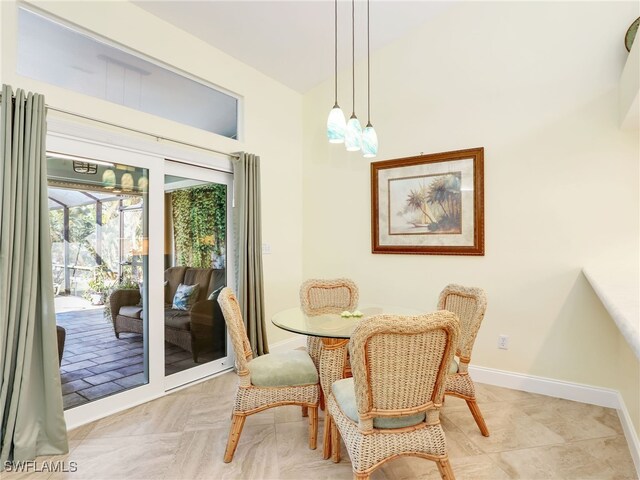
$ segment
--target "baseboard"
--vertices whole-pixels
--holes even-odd
[[[618,416],[620,420],[629,448],[639,479],[640,477],[640,441],[637,434],[622,396],[618,392],[619,401]]]
[[[483,367],[469,366],[469,371],[475,382],[534,393],[616,409],[618,414],[629,449],[639,478],[640,478],[640,441],[630,417],[624,400],[618,391],[575,383],[499,370]]]
[[[539,394],[611,408],[619,408],[619,395],[617,391],[575,383],[505,371],[490,368],[473,366],[469,365],[469,371],[476,382]]]
[[[269,345],[269,349],[270,353],[281,353],[300,348],[306,346],[306,336],[302,335],[297,335],[291,338],[280,341]]]

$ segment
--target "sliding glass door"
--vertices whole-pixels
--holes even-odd
[[[228,173],[167,161],[165,165],[164,188],[164,291],[163,306],[164,318],[165,362],[164,369],[169,388],[227,368],[230,364],[228,354],[229,347],[225,323],[217,299],[221,289],[230,283],[228,228],[230,217],[229,213],[232,176]]]
[[[146,283],[147,276],[148,200],[148,169],[138,167],[52,152],[47,154],[48,168],[48,196],[56,318],[64,408],[68,409],[148,383],[147,357],[145,353]]]
[[[233,359],[225,325],[217,300],[221,287],[233,285],[233,257],[230,225],[232,189],[232,173],[168,161],[159,154],[146,153],[62,135],[48,134],[48,155],[49,213],[61,377],[67,423],[71,426],[80,425],[99,417],[155,398],[172,389],[233,367]]]

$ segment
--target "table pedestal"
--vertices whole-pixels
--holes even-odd
[[[334,382],[345,377],[345,369],[348,339],[330,338],[322,337],[323,346],[320,359],[320,381],[325,399],[325,403],[331,393],[331,387]],[[332,455],[330,438],[331,430],[328,410],[326,407],[323,435],[323,458],[327,459]]]

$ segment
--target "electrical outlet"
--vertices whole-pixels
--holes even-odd
[[[508,350],[509,338],[507,335],[499,335],[498,340],[498,348]]]

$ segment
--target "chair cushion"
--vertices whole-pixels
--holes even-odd
[[[172,309],[179,310],[188,311],[192,306],[195,302],[198,297],[199,289],[199,284],[187,285],[180,283],[177,289],[173,300]]]
[[[184,283],[188,285],[199,285],[198,294],[195,295],[194,301],[201,301],[207,298],[209,291],[212,269],[208,268],[188,268],[184,277]]]
[[[332,386],[332,392],[337,403],[342,411],[348,418],[357,423],[359,419],[356,402],[354,383],[353,377],[335,381]],[[390,429],[401,428],[415,425],[425,420],[425,413],[400,417],[380,417],[374,418],[373,424],[374,428],[383,429]]]
[[[179,310],[165,310],[165,326],[176,329],[189,331],[191,327],[191,323],[189,314],[183,311]]]
[[[165,270],[164,276],[164,280],[168,283],[164,290],[165,294],[165,303],[171,305],[176,292],[177,288],[180,283],[185,283],[184,278],[187,267],[171,267]]]
[[[118,314],[127,317],[140,319],[141,317],[142,319],[141,314],[143,309],[142,306],[122,306],[119,311]]]
[[[293,386],[314,384],[318,383],[318,373],[312,360],[306,352],[294,350],[286,353],[278,353],[262,355],[251,360],[248,364],[252,384],[256,386],[271,387]]]
[[[458,372],[458,367],[459,369],[458,363],[455,359],[454,357],[449,364],[448,374],[454,374]]]

